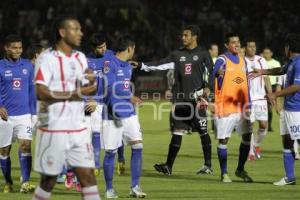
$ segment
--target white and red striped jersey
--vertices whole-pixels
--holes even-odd
[[[264,76],[260,76],[250,80],[249,86],[250,90],[250,97],[251,101],[257,101],[265,99],[266,91],[265,92],[265,87]],[[248,72],[252,72],[253,70],[253,68],[262,69],[267,69],[267,67],[265,59],[263,57],[256,55],[255,55],[253,59],[250,59],[246,57],[245,58]]]
[[[76,90],[78,81],[82,81],[84,77],[84,73],[87,68],[87,60],[84,54],[78,51],[73,51],[71,55],[68,56],[61,52],[56,50],[48,49],[37,58],[36,65],[35,83],[45,85],[50,91],[61,92],[73,91]],[[41,127],[42,130],[52,132],[75,132],[80,131],[86,128],[84,113],[84,105],[83,101],[66,101],[50,104],[45,108],[39,111],[44,113],[40,116],[43,116]],[[44,101],[44,105],[47,104],[49,103]]]

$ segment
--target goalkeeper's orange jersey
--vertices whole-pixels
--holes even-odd
[[[224,55],[225,63],[225,73],[223,77],[222,84],[218,84],[219,79],[215,78],[215,115],[219,117],[226,116],[233,113],[240,113],[249,105],[249,101],[248,82],[246,70],[246,64],[244,58],[239,56],[239,63],[237,64],[233,63],[229,58]]]

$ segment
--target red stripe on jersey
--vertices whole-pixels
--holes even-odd
[[[61,80],[62,88],[65,93],[65,80],[63,66],[63,62],[62,57],[57,57],[59,61],[60,70]],[[65,106],[66,102],[64,102],[61,110],[59,116],[60,116],[62,115],[65,108]]]
[[[42,72],[41,69],[42,68],[39,68],[35,79],[37,81],[44,81],[44,77]]]
[[[75,57],[79,63],[82,69],[83,69],[83,65],[80,59],[79,58],[79,53],[76,53]]]
[[[40,128],[38,129],[44,132],[51,133],[79,133],[87,129],[88,128],[84,128],[75,130],[50,130],[42,128]]]
[[[261,59],[260,57],[258,60],[258,62],[260,66],[260,70],[262,70],[263,66],[262,68]],[[260,79],[261,87],[263,87],[263,76],[260,76]]]

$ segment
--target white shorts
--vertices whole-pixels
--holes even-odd
[[[122,126],[118,127],[116,125],[114,121],[112,120],[103,120],[103,134],[102,145],[100,146],[106,150],[114,150],[121,146],[123,140],[125,145],[126,144],[131,141],[142,140],[142,134],[140,128],[140,126],[137,115],[134,115],[127,118],[121,119]]]
[[[234,113],[224,117],[216,117],[215,120],[216,131],[217,135],[217,139],[221,139],[230,138],[232,133],[234,129],[241,135],[247,133],[251,133],[251,128],[249,120],[246,120],[242,115],[244,114],[240,113]]]
[[[35,160],[34,167],[35,171],[45,175],[52,175],[54,176],[60,174],[63,169],[63,166],[66,164],[71,167],[89,168],[93,168],[95,167],[93,151],[90,134],[88,133],[87,129],[83,130],[84,131],[70,133],[66,132],[47,132],[39,130],[37,133],[36,141]]]
[[[292,112],[283,110],[283,111],[280,112],[280,135],[285,135],[290,134],[292,140],[296,140],[300,139],[300,112]]]
[[[98,104],[95,111],[92,113],[91,114],[91,123],[92,131],[95,132],[101,132],[102,126],[102,114],[103,106],[102,104]]]
[[[0,148],[5,147],[12,144],[12,143],[15,139],[32,140],[32,131],[31,114],[24,114],[26,115],[14,116],[9,116],[7,121],[5,121],[0,118]]]
[[[268,121],[268,108],[267,101],[265,100],[261,101],[256,101],[252,102],[251,109],[250,121],[253,123],[257,120],[260,121]]]

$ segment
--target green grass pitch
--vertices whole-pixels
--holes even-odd
[[[203,165],[203,156],[199,137],[196,133],[184,137],[181,149],[173,167],[173,176],[165,176],[154,171],[153,166],[154,163],[165,161],[170,138],[168,120],[168,112],[164,112],[161,120],[155,120],[153,116],[153,107],[146,104],[139,109],[139,117],[143,132],[144,141],[143,162],[143,172],[141,180],[141,185],[144,191],[148,194],[147,199],[164,200],[182,200],[187,199],[194,200],[198,199],[205,200],[277,200],[300,199],[300,185],[280,187],[273,186],[271,182],[278,181],[284,174],[282,159],[282,147],[279,132],[279,127],[278,116],[274,113],[273,127],[275,131],[268,134],[262,144],[263,158],[257,161],[248,161],[245,168],[256,182],[249,184],[245,184],[239,179],[235,177],[234,173],[237,163],[238,151],[238,147],[240,139],[235,133],[228,144],[228,172],[234,183],[225,184],[220,183],[220,172],[216,152],[216,141],[211,133],[213,149],[213,175],[196,175],[196,170]],[[14,193],[8,194],[0,193],[0,200],[20,200],[31,199],[31,194],[20,194],[18,191],[20,186],[19,179],[19,166],[17,156],[17,147],[15,143],[13,147],[12,158],[12,173],[14,181]],[[126,172],[124,176],[119,176],[115,173],[114,182],[114,186],[118,193],[120,199],[128,199],[129,188],[130,184],[130,150],[127,146],[126,150]],[[80,195],[75,190],[67,191],[63,185],[56,185],[52,195],[51,199],[56,200],[77,200],[81,199]],[[102,173],[97,177],[98,185],[102,199],[104,199],[105,184]],[[39,175],[33,171],[32,176],[32,183],[37,184],[39,179]],[[296,161],[296,176],[300,177],[300,161]],[[4,183],[1,175],[0,184],[1,191],[3,189]],[[101,159],[103,161],[103,151]],[[160,103],[155,104],[157,107]],[[165,108],[169,109],[169,105]]]

